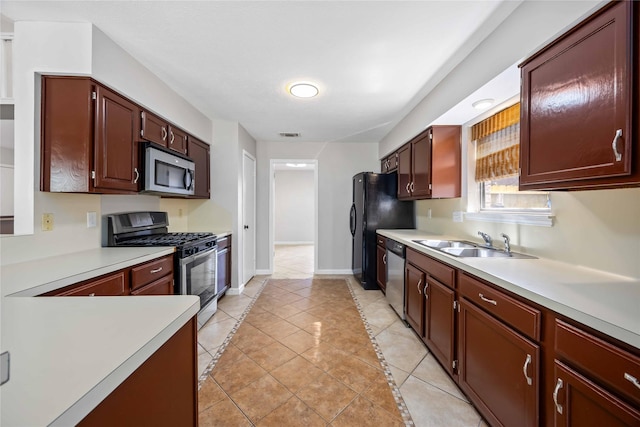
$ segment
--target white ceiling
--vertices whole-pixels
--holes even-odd
[[[492,31],[504,17],[505,0],[482,1],[82,1],[1,1],[0,12],[15,21],[27,20],[91,22],[209,117],[237,121],[258,141],[280,140],[279,132],[300,132],[299,141],[327,142],[331,141],[378,142],[433,88],[442,75]],[[316,82],[321,90],[316,98],[296,99],[286,93],[287,84],[300,80]]]

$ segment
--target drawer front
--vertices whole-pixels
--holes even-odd
[[[132,268],[131,273],[131,289],[135,290],[164,276],[171,275],[173,278],[173,256],[170,255],[163,258],[140,265]]]
[[[166,276],[134,291],[131,292],[132,295],[174,295],[174,283],[173,276]]]
[[[541,315],[540,311],[512,298],[501,292],[465,274],[460,274],[459,289],[462,294],[478,306],[536,341],[540,341],[541,319]]]
[[[219,252],[222,249],[229,247],[231,244],[231,235],[226,236],[221,238],[218,238],[216,241],[218,248]]]
[[[60,296],[118,296],[125,295],[126,282],[125,277],[125,272],[122,271],[115,274],[76,287],[58,294]]]
[[[377,245],[382,246],[386,248],[386,238],[382,236],[378,235],[377,236]]]
[[[560,320],[556,320],[555,331],[555,343],[556,357],[569,363],[598,381],[606,384],[625,396],[640,404],[640,358],[614,345]]]
[[[406,255],[407,260],[424,271],[432,277],[435,278],[442,283],[452,288],[455,288],[455,269],[447,265],[428,256],[418,252],[410,248],[407,248]]]

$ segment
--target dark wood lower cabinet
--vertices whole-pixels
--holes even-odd
[[[178,331],[77,425],[83,427],[110,427],[114,426],[131,427],[145,426],[164,427],[186,427],[198,425],[197,406],[197,354],[196,347],[197,333],[195,316]]]
[[[381,290],[386,293],[387,270],[386,259],[386,248],[382,246],[378,245],[377,248],[377,283]]]
[[[407,262],[405,272],[405,310],[406,320],[411,327],[422,337],[424,332],[423,326],[424,326],[423,314],[424,298],[422,293],[425,285],[426,276],[425,273]]]
[[[425,296],[426,301],[425,314],[425,328],[424,339],[432,353],[440,362],[449,373],[453,374],[455,323],[455,312],[454,308],[455,296],[455,292],[451,289],[432,278],[428,276],[427,281],[428,285]]]
[[[142,287],[131,291],[131,295],[174,295],[174,282],[173,277],[171,274],[170,276],[166,276]]]
[[[556,359],[555,364],[555,373],[556,381],[553,396],[555,407],[554,426],[559,427],[625,427],[640,426],[640,410],[631,406]]]
[[[540,351],[538,346],[463,298],[462,297],[459,324],[459,384],[462,389],[471,399],[484,418],[492,425],[535,427],[539,425],[539,401]]]

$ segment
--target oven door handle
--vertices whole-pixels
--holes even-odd
[[[211,255],[212,253],[217,252],[217,246],[215,246],[210,249],[184,258],[180,258],[179,261],[180,261],[180,265],[183,266],[202,258],[206,257]]]

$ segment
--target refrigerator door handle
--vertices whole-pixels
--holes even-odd
[[[352,236],[355,236],[356,226],[356,209],[355,204],[352,204],[350,212],[350,229]]]

